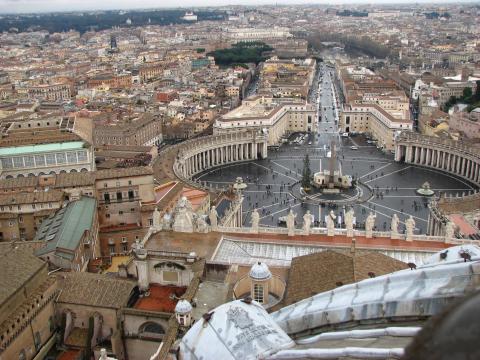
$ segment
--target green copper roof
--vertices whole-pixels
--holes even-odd
[[[10,147],[0,148],[0,156],[4,156],[21,155],[28,153],[38,153],[69,150],[74,150],[83,148],[85,142],[79,141],[72,141],[74,142],[52,143],[46,144],[30,145],[14,147]]]
[[[46,246],[38,250],[35,254],[40,255],[55,251],[58,257],[68,257],[73,255],[62,251],[61,249],[74,250],[77,248],[85,230],[90,230],[93,228],[96,205],[96,199],[83,196],[80,200],[70,202],[66,207],[59,210],[53,215],[43,221],[35,237],[35,241],[46,241]]]

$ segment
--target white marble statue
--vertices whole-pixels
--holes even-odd
[[[166,212],[163,217],[161,221],[161,226],[162,230],[167,230],[171,229],[171,219],[172,221],[171,214],[168,212]]]
[[[260,215],[257,209],[254,209],[251,214],[251,231],[257,233],[258,233],[259,224],[260,220]]]
[[[152,215],[153,224],[152,224],[154,228],[160,228],[161,226],[161,220],[160,213],[157,207],[156,206]]]
[[[398,231],[399,219],[396,213],[393,214],[391,221],[391,237],[394,238],[397,234],[398,236]]]
[[[455,230],[456,226],[455,225],[452,221],[448,221],[445,227],[445,238],[448,239],[454,238]]]
[[[303,230],[305,235],[309,235],[312,223],[312,215],[310,212],[310,210],[307,210],[303,217]]]
[[[408,219],[407,218],[405,222],[406,230],[406,240],[408,241],[412,241],[415,227],[415,221],[411,215],[410,215]]]
[[[347,235],[348,237],[352,237],[354,234],[353,230],[354,226],[354,211],[351,207],[345,214],[345,222],[347,231]]]
[[[175,208],[174,213],[173,223],[172,227],[174,231],[181,232],[194,232],[194,215],[191,204],[186,197],[182,197],[178,202]]]
[[[196,220],[196,230],[197,232],[204,233],[208,232],[208,226],[204,218],[204,215],[199,215]]]
[[[371,212],[370,212],[366,219],[365,224],[366,231],[373,231],[373,229],[375,225],[375,221],[376,215]]]
[[[216,231],[218,226],[218,214],[215,206],[212,206],[209,213],[209,218],[211,227],[213,231]]]
[[[336,216],[333,211],[332,209],[329,214],[326,218],[327,231],[327,235],[330,236],[334,236],[335,234],[335,222]]]
[[[295,221],[296,213],[295,215],[291,209],[290,210],[286,219],[286,223],[288,231],[288,236],[294,236],[295,228]]]

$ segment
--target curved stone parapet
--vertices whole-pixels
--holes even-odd
[[[457,141],[422,135],[404,130],[395,140],[395,160],[436,169],[456,175],[469,181],[480,186],[480,154],[478,150]]]
[[[173,170],[176,176],[187,183],[191,183],[192,177],[201,172],[214,167],[227,165],[232,163],[257,159],[267,157],[267,144],[268,140],[266,135],[260,132],[252,131],[214,135],[189,140],[177,145],[177,154],[173,166]]]

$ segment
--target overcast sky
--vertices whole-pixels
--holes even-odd
[[[392,1],[385,0],[381,1],[375,0],[309,0],[213,0],[185,0],[181,1],[167,0],[0,0],[0,13],[44,12],[59,11],[119,9],[125,9],[179,7],[234,5],[249,5],[280,4],[306,4],[317,3],[328,4],[351,3],[391,3]],[[438,2],[440,1],[430,0],[418,1],[414,0],[395,0],[395,3]]]

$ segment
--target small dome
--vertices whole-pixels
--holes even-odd
[[[255,264],[254,264],[251,269],[249,275],[252,279],[259,280],[266,280],[270,279],[272,275],[268,267],[265,263],[259,262]]]
[[[190,303],[186,300],[182,299],[180,300],[179,300],[175,307],[175,313],[181,314],[183,315],[188,313],[192,311],[192,307]]]

